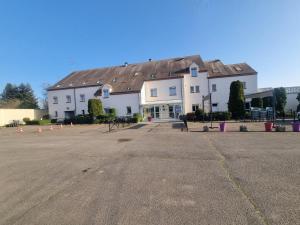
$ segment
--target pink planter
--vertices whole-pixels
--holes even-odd
[[[151,122],[152,121],[152,117],[149,116],[148,118],[148,122]]]
[[[272,122],[266,122],[265,125],[265,131],[268,132],[272,132],[273,124]]]
[[[293,132],[300,132],[300,122],[295,122],[292,124],[293,128]]]
[[[227,123],[223,122],[221,124],[220,122],[220,126],[219,129],[220,127],[220,132],[226,132],[226,124]]]

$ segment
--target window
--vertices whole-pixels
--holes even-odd
[[[199,105],[197,104],[193,104],[192,107],[192,111],[194,112],[199,109]]]
[[[108,108],[104,108],[104,112],[107,114],[110,113],[110,109]]]
[[[218,107],[218,103],[214,103],[213,102],[212,107]]]
[[[55,116],[57,119],[58,115],[58,112],[56,110],[55,112]]]
[[[200,87],[199,86],[195,86],[195,91],[196,93],[200,93]]]
[[[108,98],[109,96],[109,90],[108,89],[104,89],[103,92],[103,96],[104,98]]]
[[[66,97],[66,103],[71,103],[71,97],[72,96],[68,95]]]
[[[157,88],[154,88],[150,90],[151,92],[151,97],[157,97]]]
[[[82,110],[82,115],[85,115],[85,110]]]
[[[246,82],[242,82],[243,84],[243,88],[246,89],[247,89],[247,87]]]
[[[217,87],[216,84],[212,84],[212,92],[216,92],[217,91]]]
[[[55,96],[53,98],[53,104],[58,104],[58,98],[59,97]]]
[[[192,77],[197,77],[198,75],[197,67],[193,67],[195,68],[191,68],[191,73]]]
[[[85,96],[86,95],[82,94],[80,96],[80,102],[85,102]]]
[[[176,87],[174,86],[172,87],[170,87],[169,90],[169,95],[172,96],[176,96]]]
[[[194,87],[195,86],[190,86],[190,92],[193,93],[195,92]]]
[[[127,115],[131,115],[132,112],[131,107],[132,106],[127,106]]]

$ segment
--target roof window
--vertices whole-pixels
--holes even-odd
[[[234,68],[237,72],[241,72],[242,70],[243,69],[239,66],[234,66]]]

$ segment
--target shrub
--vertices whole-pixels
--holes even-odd
[[[26,117],[24,119],[23,117],[23,121],[24,123],[25,121],[26,125],[29,120],[30,122],[30,118]]]
[[[42,119],[43,117],[43,120],[47,120],[50,119],[50,115],[48,113],[47,115],[43,115]]]
[[[97,118],[95,117],[99,116],[103,114],[103,107],[101,101],[98,99],[89,99],[88,102],[88,111],[92,118]]]
[[[203,110],[199,109],[198,108],[195,112],[195,119],[198,121],[203,120],[204,113]]]
[[[261,98],[253,98],[251,101],[251,107],[253,107],[262,108],[263,106],[263,99]]]
[[[143,121],[143,116],[139,113],[134,113],[133,115],[132,122],[134,123],[138,123]]]
[[[282,88],[276,88],[274,89],[274,93],[276,101],[276,106],[275,104],[276,110],[280,115],[282,115],[284,114],[284,109],[287,102],[287,99],[286,92],[285,88],[281,87]]]
[[[189,112],[191,113],[187,113],[186,116],[186,120],[189,121],[195,121],[196,117],[194,112]]]
[[[25,122],[27,126],[28,125],[46,125],[51,124],[51,121],[49,120],[30,120]]]
[[[245,103],[244,90],[243,83],[238,80],[231,83],[230,90],[230,94],[229,98],[228,107],[229,111],[232,113],[232,117],[235,119],[239,119],[244,117],[245,112],[245,108],[244,101]]]
[[[115,118],[117,114],[116,109],[114,108],[110,108],[109,111],[110,116]]]
[[[54,124],[57,123],[57,119],[51,119],[51,121],[50,122]]]

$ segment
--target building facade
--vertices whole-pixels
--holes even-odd
[[[126,64],[119,66],[74,72],[48,89],[49,114],[51,118],[62,119],[73,117],[73,116],[88,113],[88,99],[100,99],[106,111],[110,108],[115,108],[118,116],[131,116],[135,113],[141,113],[146,117],[150,116],[157,120],[167,120],[178,119],[179,115],[205,108],[203,104],[203,98],[211,93],[212,101],[213,111],[227,111],[227,105],[231,82],[238,80],[244,83],[245,93],[255,93],[257,90],[257,72],[246,63],[229,65],[225,65],[219,60],[203,62],[200,56],[192,56],[155,61],[149,60],[148,62],[135,64]]]

